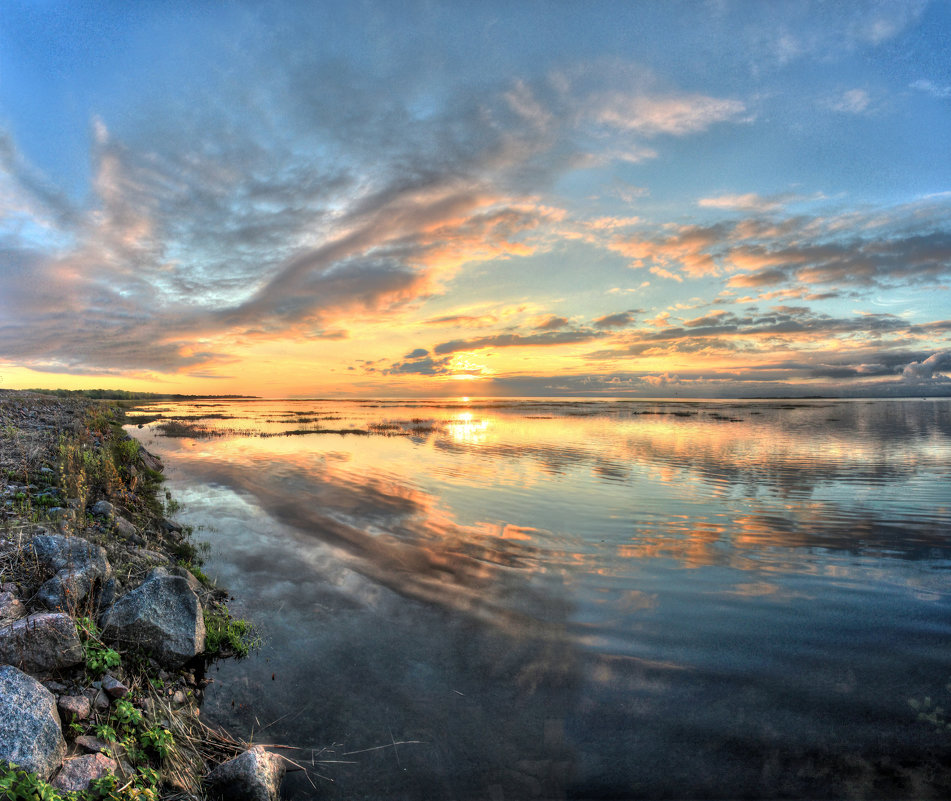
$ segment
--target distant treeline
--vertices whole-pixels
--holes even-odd
[[[257,396],[231,395],[194,395],[139,392],[116,389],[81,389],[77,390],[61,389],[37,389],[23,390],[27,392],[62,397],[80,397],[92,399],[113,400],[162,400],[183,401],[205,399],[249,399]]]

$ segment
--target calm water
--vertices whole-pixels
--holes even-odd
[[[301,772],[289,777],[289,797],[351,799],[918,798],[951,796],[951,730],[920,719],[909,701],[951,707],[951,401],[859,402],[412,402],[306,401],[164,404],[159,411],[227,436],[164,438],[154,423],[131,431],[167,461],[168,488],[185,507],[174,515],[213,547],[206,570],[236,595],[236,612],[257,621],[267,640],[256,656],[213,668],[204,713],[256,741],[298,745],[315,790]],[[371,430],[369,436],[328,430]]]

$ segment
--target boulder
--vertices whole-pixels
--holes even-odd
[[[83,662],[84,656],[75,623],[69,615],[64,613],[39,613],[21,619],[0,629],[0,662],[16,666],[31,673],[46,673]]]
[[[66,744],[62,736],[60,719],[57,712],[55,696],[35,679],[10,665],[1,665],[0,670],[0,763],[8,761],[27,771],[38,774],[45,781],[59,765],[66,753]]]
[[[167,570],[169,574],[179,576],[185,579],[188,583],[190,589],[200,597],[205,588],[196,576],[187,569],[181,566],[176,565]],[[155,570],[160,570],[160,567]]]
[[[149,469],[156,472],[162,472],[164,467],[160,459],[143,448],[140,447],[139,454],[142,464]]]
[[[0,593],[0,625],[6,625],[20,618],[24,617],[27,613],[26,609],[20,600],[11,592],[5,591]]]
[[[207,777],[206,782],[210,795],[228,801],[277,801],[280,784],[285,771],[284,761],[277,755],[267,752],[263,746],[255,746],[237,757],[216,767]]]
[[[167,667],[177,668],[204,650],[205,629],[201,604],[185,578],[169,575],[163,571],[153,571],[139,587],[123,595],[105,613],[102,620],[102,635],[104,639],[126,646],[140,646]]]
[[[91,781],[102,778],[115,772],[118,767],[116,762],[100,753],[68,758],[51,784],[62,792],[83,792],[87,790]]]
[[[39,561],[56,574],[41,586],[37,595],[38,600],[49,609],[79,608],[94,591],[111,576],[112,571],[104,549],[81,538],[42,534],[32,538],[32,549]]]

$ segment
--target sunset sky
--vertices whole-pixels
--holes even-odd
[[[951,395],[951,2],[522,2],[101,2],[4,0],[0,29],[0,387],[107,387],[164,392],[266,395],[561,395],[718,397],[784,394]]]

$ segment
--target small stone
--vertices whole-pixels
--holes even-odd
[[[127,538],[139,537],[138,529],[130,522],[120,515],[115,515],[115,526],[118,533]]]
[[[4,591],[0,593],[0,626],[5,625],[26,616],[27,610],[14,592]]]
[[[115,509],[113,504],[105,500],[100,500],[94,504],[91,511],[94,515],[105,516],[110,516],[114,513]]]
[[[76,746],[88,753],[111,753],[112,747],[110,743],[95,737],[88,735],[82,735],[75,738],[75,742]]]
[[[110,706],[110,703],[108,695],[100,689],[90,688],[83,693],[90,701],[93,707],[94,708],[101,711],[108,710]]]
[[[178,706],[182,706],[186,703],[187,699],[185,693],[181,690],[176,690],[173,695],[172,698],[173,703]]]
[[[279,789],[285,769],[284,761],[278,756],[268,752],[261,746],[255,746],[239,756],[216,767],[208,776],[206,781],[212,796],[230,801],[277,801]]]
[[[102,688],[111,698],[122,698],[130,692],[129,688],[121,682],[112,676],[107,674],[102,678]]]
[[[67,792],[83,792],[87,790],[91,781],[102,778],[114,772],[119,767],[116,762],[100,753],[71,758],[65,761],[62,768],[51,784],[58,789]]]
[[[61,716],[66,723],[77,721],[86,720],[89,716],[91,712],[91,704],[90,699],[85,696],[64,696],[59,697],[57,707]]]

